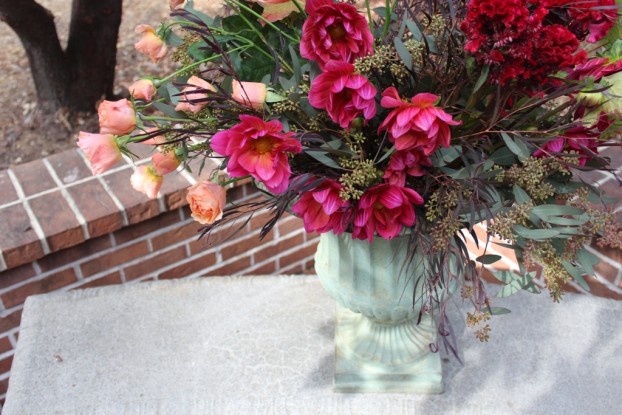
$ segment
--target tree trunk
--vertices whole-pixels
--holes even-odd
[[[68,63],[59,41],[54,22],[54,17],[49,11],[32,0],[21,0],[17,2],[10,0],[0,0],[0,19],[8,24],[17,34],[25,49],[29,62],[39,101],[44,109],[54,111],[63,105],[68,95],[67,88],[70,75],[67,69]]]
[[[33,0],[0,0],[0,20],[6,22],[17,34],[26,51],[39,102],[44,111],[55,111],[62,107],[74,110],[94,111],[96,102],[103,97],[112,97],[116,60],[116,45],[122,10],[122,0],[73,0],[70,30],[67,50],[63,51],[58,38],[52,13]]]
[[[71,80],[66,104],[71,108],[83,110],[93,110],[96,102],[104,97],[112,98],[116,61],[116,45],[122,12],[122,0],[73,0],[72,15],[68,44],[66,54],[71,66]]]

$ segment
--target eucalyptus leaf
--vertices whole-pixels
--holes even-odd
[[[521,225],[514,225],[513,229],[518,235],[523,237],[527,239],[543,241],[544,240],[556,237],[560,235],[559,231],[555,229],[530,229],[525,227]]]
[[[516,163],[516,156],[509,148],[504,146],[495,151],[489,158],[494,161],[496,165],[505,166],[510,166]]]
[[[474,93],[479,90],[484,83],[487,79],[489,74],[490,69],[490,65],[484,65],[481,72],[480,76],[474,86],[473,93]]]
[[[510,137],[507,133],[501,132],[500,134],[505,143],[509,150],[518,156],[521,161],[529,157],[530,156],[530,152],[526,144],[522,140],[518,139],[514,139]]]
[[[508,309],[503,307],[490,307],[489,310],[490,314],[493,315],[501,315],[508,314],[512,311]]]
[[[515,184],[512,189],[515,198],[518,203],[521,204],[527,203],[532,201],[531,197],[519,186]]]
[[[582,209],[572,206],[552,204],[545,204],[543,205],[538,205],[531,209],[531,213],[532,213],[543,219],[549,216],[568,216],[581,215],[586,212]]]
[[[338,169],[342,169],[342,167],[340,166],[323,151],[319,151],[315,149],[308,149],[304,152],[309,155],[328,167]]]
[[[408,69],[412,70],[412,57],[410,53],[403,43],[400,39],[396,37],[394,40],[394,45],[399,56],[403,62],[403,63]]]
[[[562,260],[561,262],[563,266],[566,270],[581,287],[585,290],[589,292],[590,288],[585,280],[581,271],[567,260]]]
[[[501,255],[485,254],[487,255],[483,255],[476,258],[476,261],[486,265],[492,264],[502,259]]]
[[[588,275],[593,276],[595,275],[595,269],[592,267],[600,262],[597,256],[589,252],[584,248],[577,251],[577,259],[580,264]]]

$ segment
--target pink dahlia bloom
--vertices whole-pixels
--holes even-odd
[[[353,238],[358,239],[366,239],[372,242],[375,233],[388,240],[398,236],[404,226],[410,227],[414,225],[416,220],[414,205],[422,205],[425,201],[415,190],[386,183],[374,186],[366,191],[357,204],[353,226]]]
[[[424,168],[432,166],[431,159],[420,151],[415,149],[416,150],[400,151],[395,152],[391,157],[387,168],[384,173],[383,177],[386,181],[388,183],[399,186],[404,186],[406,181],[406,176],[411,176],[418,177],[424,175],[426,171]]]
[[[163,182],[163,177],[155,172],[152,166],[143,165],[137,168],[130,178],[131,184],[134,189],[144,194],[148,197],[152,199],[156,198]]]
[[[598,153],[598,148],[599,144],[598,137],[598,132],[591,130],[583,126],[579,126],[570,129],[557,139],[548,142],[533,153],[533,157],[563,157],[567,154],[575,154],[579,155],[577,165],[583,166]]]
[[[113,134],[93,134],[85,132],[79,132],[78,141],[78,145],[85,154],[89,161],[93,175],[96,175],[105,172],[122,159],[122,155],[116,142]]]
[[[339,197],[339,194],[344,186],[333,180],[328,179],[313,190],[303,193],[299,200],[292,207],[292,211],[303,219],[303,222],[306,232],[316,232],[321,233],[332,231],[338,235],[344,232],[347,226],[346,210],[350,204]]]
[[[386,130],[389,134],[389,140],[395,144],[397,150],[421,150],[426,157],[440,147],[449,147],[451,135],[449,126],[454,126],[462,123],[453,120],[452,116],[439,107],[435,107],[434,103],[438,100],[438,96],[428,93],[420,93],[413,97],[410,103],[402,101],[395,87],[389,87],[382,93],[381,106],[385,108],[394,108],[380,126],[378,132]]]
[[[352,64],[356,58],[371,55],[373,51],[373,36],[365,19],[352,4],[340,3],[335,3],[331,0],[307,0],[305,8],[308,16],[303,26],[300,47],[301,56],[307,59],[317,61],[321,68],[331,60],[344,61]]]
[[[276,194],[281,193],[287,189],[291,172],[288,160],[288,153],[298,153],[302,151],[302,147],[299,141],[293,137],[294,133],[290,132],[284,134],[282,125],[277,119],[266,122],[257,117],[248,115],[240,115],[240,123],[229,129],[215,134],[210,143],[212,149],[223,156],[230,157],[227,164],[228,173],[233,177],[242,177],[250,175],[264,184],[268,190]]]
[[[336,61],[331,61],[326,64],[323,74],[318,75],[313,81],[309,93],[309,103],[317,109],[325,109],[333,121],[339,124],[342,128],[347,129],[353,119],[361,114],[367,121],[376,115],[376,105],[375,100],[376,90],[372,83],[365,77],[356,73],[353,65],[349,63]]]
[[[130,101],[126,99],[122,99],[117,101],[109,101],[105,100],[100,103],[98,107],[98,114],[101,134],[106,134],[123,135],[132,132],[136,125],[136,117],[134,109]]]

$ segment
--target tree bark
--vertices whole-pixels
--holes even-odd
[[[29,62],[39,101],[45,109],[54,111],[60,107],[67,97],[67,87],[70,75],[67,69],[68,63],[59,41],[54,22],[54,18],[51,12],[32,0],[21,0],[17,2],[10,0],[0,0],[0,19],[8,24],[17,34],[25,49]]]
[[[122,0],[73,0],[72,13],[68,44],[66,54],[71,66],[71,81],[69,86],[68,107],[84,110],[94,109],[94,104],[103,97],[112,97],[116,62],[116,45],[122,13]]]
[[[33,0],[0,0],[0,20],[6,22],[17,34],[26,51],[39,102],[44,111],[55,111],[62,107],[74,110],[94,111],[96,102],[103,97],[112,98],[116,59],[116,45],[122,12],[122,0],[73,0],[69,38],[66,52],[62,48],[56,31],[53,14]]]

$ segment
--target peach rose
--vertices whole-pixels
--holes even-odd
[[[197,113],[207,105],[207,101],[197,102],[187,102],[190,100],[198,100],[207,98],[207,93],[201,91],[205,90],[215,92],[217,91],[210,83],[196,76],[191,76],[186,83],[190,86],[186,86],[182,91],[180,101],[175,108],[176,111],[189,111],[193,113]]]
[[[106,171],[121,160],[122,156],[113,134],[93,134],[85,132],[79,132],[78,141],[77,143],[89,160],[92,172],[95,175],[100,174]]]
[[[169,0],[170,11],[171,10],[175,10],[179,6],[184,3],[185,0]]]
[[[142,38],[135,45],[136,50],[149,56],[153,62],[157,62],[165,56],[167,52],[167,46],[163,40],[157,34],[152,26],[141,24],[136,26],[135,33],[142,34]]]
[[[188,188],[187,198],[192,214],[193,219],[202,224],[209,225],[222,218],[224,208],[226,201],[226,190],[221,186],[212,182],[204,181],[196,184]]]
[[[251,107],[257,110],[261,110],[266,100],[267,92],[267,87],[264,83],[250,82],[240,82],[233,79],[232,86],[232,96],[234,100],[240,103]]]
[[[135,99],[141,99],[150,102],[156,93],[156,89],[152,81],[147,79],[141,79],[136,81],[129,87],[129,91]]]
[[[138,167],[132,175],[130,179],[132,187],[136,190],[146,195],[150,198],[156,198],[159,191],[162,185],[163,180],[162,176],[157,174],[154,170],[153,166],[148,166],[144,165]]]
[[[153,155],[152,158],[153,169],[155,173],[161,176],[165,175],[174,171],[177,169],[181,162],[175,153],[175,151],[167,151],[165,152],[159,152]]]
[[[136,127],[136,119],[134,110],[130,101],[126,99],[124,99],[117,101],[102,101],[98,108],[98,112],[100,128],[100,133],[105,134],[123,135],[131,132]]]

